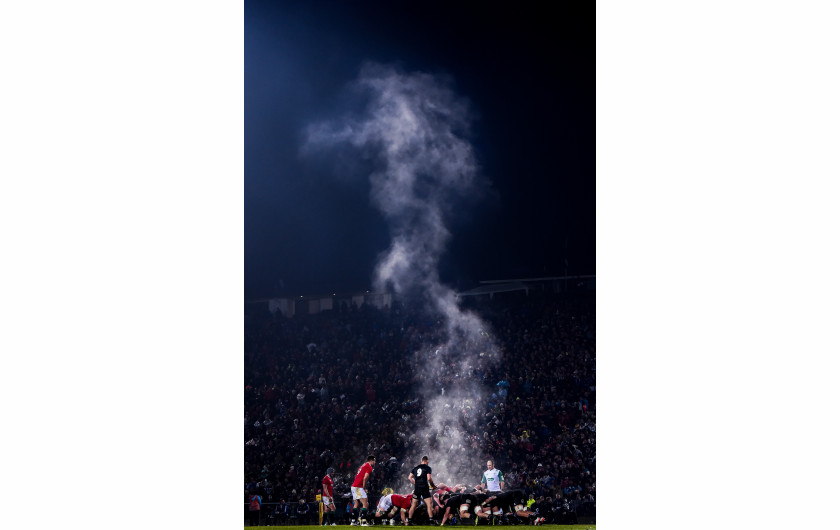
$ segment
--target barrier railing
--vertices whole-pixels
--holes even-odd
[[[278,508],[280,503],[263,502],[261,506],[259,517],[259,525],[279,526],[292,525],[318,525],[321,514],[322,506],[320,502],[313,502],[305,503],[309,508],[308,513],[302,515],[297,513],[297,509],[300,504],[299,502],[291,503],[283,503],[287,510],[281,512]],[[335,519],[336,524],[349,524],[349,514],[346,510],[346,503],[338,503]],[[251,513],[249,507],[249,502],[244,503],[244,518],[247,525],[251,517]]]

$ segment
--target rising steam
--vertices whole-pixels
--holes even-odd
[[[369,176],[372,202],[383,213],[391,233],[391,247],[380,256],[374,275],[375,289],[392,291],[396,296],[419,297],[425,301],[425,307],[442,325],[434,340],[415,352],[422,370],[417,379],[417,388],[423,393],[425,429],[416,433],[416,451],[404,465],[401,479],[423,454],[429,454],[436,481],[477,483],[484,468],[483,462],[489,456],[470,449],[469,435],[483,436],[486,405],[485,390],[473,374],[478,368],[486,368],[500,358],[489,327],[477,316],[460,308],[455,291],[440,282],[438,265],[450,235],[446,223],[455,198],[474,190],[478,184],[478,166],[472,146],[468,140],[470,117],[468,103],[454,93],[444,79],[425,73],[402,73],[393,68],[367,64],[353,88],[368,95],[368,104],[360,116],[313,125],[308,129],[306,151],[349,144],[374,160],[375,168]],[[408,483],[402,481],[393,487],[404,493]]]

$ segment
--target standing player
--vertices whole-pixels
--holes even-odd
[[[487,460],[487,469],[483,474],[481,481],[482,485],[484,485],[488,494],[493,495],[502,491],[503,491],[504,482],[504,478],[501,470],[495,468],[493,460]]]
[[[377,510],[375,514],[376,518],[382,517],[383,514],[390,509],[388,516],[391,520],[391,524],[394,525],[393,517],[396,511],[399,510],[403,524],[407,524],[406,514],[406,510],[410,509],[412,496],[409,494],[404,495],[392,494],[388,494],[381,497],[377,506]]]
[[[375,460],[374,455],[369,455],[363,465],[358,469],[357,474],[352,484],[351,489],[354,506],[354,513],[358,509],[358,525],[363,526],[370,526],[367,520],[368,502],[366,490],[368,479],[372,473]],[[356,519],[356,513],[352,519]]]
[[[329,525],[335,526],[334,517],[336,508],[333,497],[333,481],[332,476],[335,472],[334,468],[330,467],[327,470],[322,482],[322,500],[324,508],[324,513],[325,517],[323,523],[324,526]]]
[[[433,515],[431,497],[429,486],[436,488],[431,474],[432,470],[428,465],[429,460],[428,456],[423,456],[421,460],[421,464],[412,469],[408,477],[410,482],[414,485],[414,492],[412,496],[412,503],[408,515],[408,520],[410,521],[414,512],[421,500],[426,504],[428,515],[431,522]]]

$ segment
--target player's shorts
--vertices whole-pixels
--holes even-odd
[[[427,486],[422,487],[416,487],[412,496],[412,499],[422,500],[427,498],[431,498],[431,493]]]
[[[461,512],[468,512],[470,508],[471,505],[467,503],[465,504],[461,504],[459,510]]]
[[[393,505],[391,501],[391,495],[386,495],[381,497],[377,505],[377,512],[387,512]]]
[[[324,505],[326,506],[333,505],[334,507],[334,503],[333,498],[325,496],[322,496],[322,500]]]
[[[526,510],[526,507],[524,505],[520,504],[517,504],[513,506],[513,511],[522,511]]]
[[[355,500],[363,499],[367,499],[367,495],[364,489],[360,487],[351,487],[352,497]]]

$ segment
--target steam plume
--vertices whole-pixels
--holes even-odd
[[[307,132],[307,150],[348,143],[373,159],[376,167],[369,176],[372,202],[383,214],[391,233],[390,248],[380,256],[374,275],[374,286],[380,290],[391,290],[398,296],[418,296],[425,300],[427,309],[440,321],[441,327],[434,339],[414,353],[422,370],[416,381],[423,395],[425,428],[414,434],[414,450],[405,466],[409,469],[418,463],[421,454],[429,454],[437,481],[478,483],[486,455],[470,449],[469,435],[483,435],[485,403],[484,390],[476,375],[490,368],[499,357],[493,336],[478,316],[461,308],[455,292],[440,282],[438,265],[450,235],[446,223],[454,198],[476,189],[478,166],[472,146],[468,140],[470,115],[467,101],[457,96],[441,78],[425,73],[402,73],[393,68],[372,64],[364,66],[354,87],[369,96],[368,104],[361,116],[311,126]],[[393,485],[400,491],[407,488],[406,484]]]

